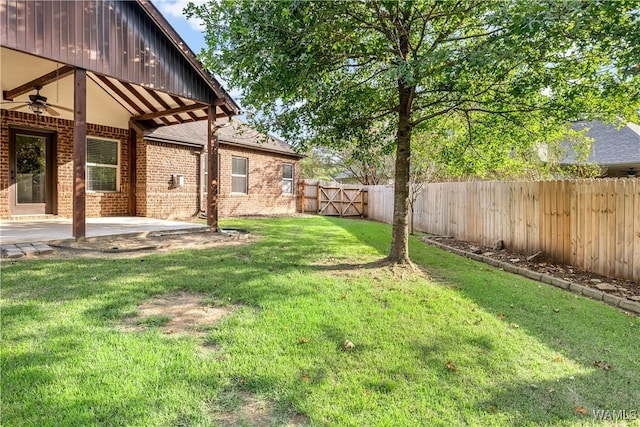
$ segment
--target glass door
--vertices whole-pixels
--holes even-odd
[[[15,215],[39,215],[52,213],[52,192],[53,180],[52,167],[53,159],[51,136],[18,132],[13,132],[11,140],[11,184],[10,195],[11,213]]]

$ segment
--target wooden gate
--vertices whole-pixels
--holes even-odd
[[[366,216],[367,190],[357,185],[346,185],[328,182],[303,180],[300,184],[300,206],[302,212],[313,212],[321,215],[334,216]]]

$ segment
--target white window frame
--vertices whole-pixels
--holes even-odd
[[[282,184],[281,186],[283,195],[293,195],[294,193],[294,185],[295,167],[293,163],[283,163],[282,170]],[[285,167],[290,165],[291,169],[291,178],[286,178],[285,175]],[[291,184],[290,189],[291,187],[291,192],[286,192],[284,191],[285,187],[285,182],[290,182]]]
[[[231,158],[231,194],[242,195],[248,194],[249,187],[248,184],[249,164],[249,160],[247,157],[233,156]],[[233,160],[235,159],[243,160],[245,163],[246,174],[233,174]],[[244,178],[245,184],[245,192],[241,192],[233,191],[233,178]]]
[[[115,190],[95,190],[89,189],[89,184],[87,181],[86,187],[86,191],[92,193],[116,193],[120,192],[120,181],[121,175],[120,171],[121,165],[121,140],[99,137],[91,136],[87,136],[86,140],[87,148],[87,160],[86,165],[87,169],[90,167],[103,167],[112,168],[116,169],[116,181]],[[117,160],[116,165],[88,162],[88,140],[94,140],[108,142],[115,142],[117,146]]]

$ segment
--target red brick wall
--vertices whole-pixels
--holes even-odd
[[[282,215],[295,213],[299,168],[295,157],[246,149],[220,144],[220,197],[219,214],[222,218],[227,217],[253,215]],[[167,219],[184,219],[192,217],[206,207],[199,204],[200,175],[198,150],[186,146],[148,141],[139,136],[137,141],[136,160],[136,215]],[[54,214],[64,217],[72,217],[73,175],[73,121],[6,110],[1,110],[2,115],[0,133],[0,218],[10,218],[8,195],[9,175],[9,125],[56,132],[57,150],[57,210]],[[130,184],[128,142],[128,130],[91,124],[87,124],[87,136],[120,140],[120,189],[114,193],[87,193],[86,205],[88,217],[128,215],[128,192]],[[248,158],[248,194],[231,194],[231,156]],[[294,164],[294,195],[282,194],[282,166],[285,162]],[[172,173],[184,175],[184,187],[174,187],[170,183]]]
[[[299,168],[297,158],[284,155],[241,148],[225,144],[220,144],[219,152],[220,162],[219,216],[223,218],[228,217],[254,215],[281,215],[292,214],[296,212],[297,185],[299,180]],[[231,173],[232,157],[242,157],[248,159],[248,194],[231,194]],[[294,186],[292,195],[282,194],[282,176],[284,163],[294,164]]]
[[[56,135],[57,165],[57,210],[54,214],[64,217],[72,217],[73,175],[73,122],[48,116],[39,116],[32,114],[2,109],[1,113],[0,128],[0,218],[6,219],[10,218],[8,194],[9,178],[9,126],[16,126],[36,130],[55,131]],[[87,136],[101,137],[120,141],[120,186],[119,191],[112,193],[100,193],[88,192],[86,199],[87,217],[128,215],[128,190],[129,186],[127,130],[87,123]]]
[[[199,202],[199,187],[200,183],[199,172],[199,151],[191,147],[175,144],[163,143],[152,141],[144,141],[144,149],[138,151],[144,151],[144,160],[139,156],[137,160],[138,174],[138,189],[144,186],[144,194],[138,194],[139,205],[143,204],[144,216],[165,219],[185,219],[197,215],[200,209]],[[180,187],[172,186],[170,181],[173,174],[184,175],[184,185]],[[142,216],[142,211],[137,213]]]

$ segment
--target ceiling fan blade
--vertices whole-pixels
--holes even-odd
[[[58,105],[48,104],[47,103],[47,107],[55,107],[56,109],[65,111],[73,113],[75,111],[71,108],[70,108]]]
[[[48,113],[52,116],[60,116],[60,113],[54,109],[49,105],[45,105],[45,108],[47,112]]]
[[[22,105],[15,106],[11,108],[8,108],[8,110],[13,111],[18,110],[20,109],[28,106],[28,103],[22,103]]]

